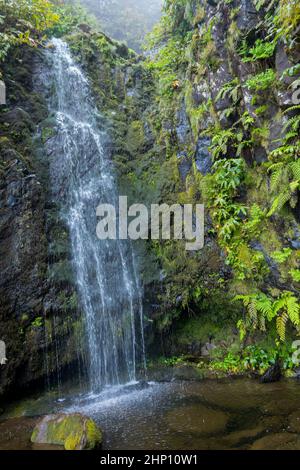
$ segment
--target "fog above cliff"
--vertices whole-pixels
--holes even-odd
[[[114,39],[127,42],[128,46],[138,51],[140,51],[146,34],[151,30],[160,17],[163,0],[81,0],[81,3],[92,13],[96,16],[99,21],[103,31]]]

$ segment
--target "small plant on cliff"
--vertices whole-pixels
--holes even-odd
[[[33,324],[31,324],[33,328],[41,328],[43,325],[43,319],[42,317],[38,317],[31,323]]]
[[[178,72],[180,67],[185,61],[185,49],[190,38],[184,38],[176,37],[168,40],[166,44],[161,47],[158,51],[155,58],[148,61],[147,65],[149,69],[153,71],[159,83],[159,89],[162,95],[167,97],[171,97],[176,89],[175,89],[173,85],[178,79]]]
[[[234,104],[237,104],[241,97],[240,94],[241,86],[239,81],[237,77],[235,79],[229,82],[224,85],[223,86],[219,92],[216,98],[216,101],[227,98],[230,98]]]
[[[248,295],[239,295],[234,298],[235,301],[242,301],[246,310],[246,317],[238,322],[238,326],[240,330],[241,340],[245,337],[247,331],[254,331],[258,329],[262,331],[266,331],[266,321],[270,322],[275,318],[278,336],[281,342],[285,342],[287,323],[290,321],[295,328],[299,331],[300,327],[300,319],[299,315],[300,309],[299,301],[295,295],[291,292],[285,291],[275,300],[261,292]]]
[[[300,281],[300,269],[292,269],[289,273],[291,276],[294,282],[295,282],[299,283]]]
[[[292,208],[296,207],[298,200],[298,194],[300,187],[300,160],[290,160],[289,156],[285,155],[282,161],[269,165],[268,171],[271,172],[271,194],[277,194],[273,201],[272,205],[268,214],[270,216],[279,211],[289,202]]]
[[[246,214],[246,208],[238,203],[233,201],[244,178],[245,164],[243,159],[227,159],[225,160],[220,160],[214,163],[213,168],[214,172],[210,179],[210,183],[207,189],[208,203],[212,210],[212,214],[218,225],[220,240],[227,244],[233,234],[241,223],[241,214]]]
[[[204,133],[212,135],[212,144],[210,148],[212,155],[214,160],[217,160],[221,158],[226,156],[230,149],[234,149],[238,148],[241,143],[243,139],[243,133],[239,132],[232,128],[230,129],[222,129],[215,127]]]
[[[291,256],[292,252],[293,251],[289,248],[283,248],[283,250],[281,251],[274,251],[272,254],[272,258],[279,264],[283,263]]]
[[[270,88],[274,85],[276,78],[276,73],[273,69],[269,69],[265,71],[248,79],[246,83],[246,86],[252,91],[259,91],[266,90]]]
[[[246,41],[243,42],[242,46],[239,51],[240,55],[242,56],[242,60],[244,63],[251,62],[255,62],[259,60],[270,58],[274,55],[276,45],[276,41],[270,41],[272,42],[264,41],[258,39],[255,43],[253,47],[249,47]]]
[[[291,292],[284,292],[279,299],[274,302],[273,307],[274,316],[276,316],[276,325],[280,340],[283,342],[285,341],[286,331],[286,326],[289,319],[295,327],[299,330],[300,323],[299,314],[300,308],[298,300]]]

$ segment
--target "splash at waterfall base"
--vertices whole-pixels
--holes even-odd
[[[191,242],[186,244],[186,250],[190,251],[194,251],[202,249],[204,245],[204,205],[197,204],[193,213],[193,204],[174,204],[170,206],[167,204],[151,204],[151,221],[149,224],[149,212],[146,206],[142,204],[133,204],[128,209],[128,200],[127,196],[120,196],[119,200],[118,215],[116,208],[111,204],[100,204],[97,208],[97,216],[101,218],[96,228],[97,235],[100,240],[117,240],[115,239],[125,240],[129,239],[134,240],[146,240],[150,238],[153,240],[171,240],[173,230],[173,240],[182,240],[184,232],[185,239]],[[160,226],[160,220],[162,220],[162,224]],[[132,219],[129,223],[128,218]]]

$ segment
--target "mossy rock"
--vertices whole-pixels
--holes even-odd
[[[66,414],[48,415],[42,418],[36,425],[31,437],[31,443],[41,444],[58,445],[64,446],[65,450],[92,450],[100,447],[102,442],[102,433],[93,420],[78,413],[73,414]]]

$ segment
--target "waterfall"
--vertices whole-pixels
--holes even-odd
[[[105,145],[107,136],[100,126],[101,116],[93,104],[89,84],[83,72],[73,59],[66,43],[58,39],[53,39],[53,49],[48,52],[49,64],[47,79],[53,83],[55,90],[49,106],[55,116],[56,124],[56,135],[51,141],[49,155],[52,192],[54,200],[61,204],[63,216],[69,228],[72,251],[72,258],[78,293],[85,319],[86,331],[89,355],[89,371],[90,389],[95,392],[100,390],[105,386],[129,382],[136,379],[137,364],[144,360],[142,293],[133,252],[129,241],[115,240],[100,241],[96,235],[96,207],[101,203],[113,204],[117,207],[119,197],[112,163]]]

